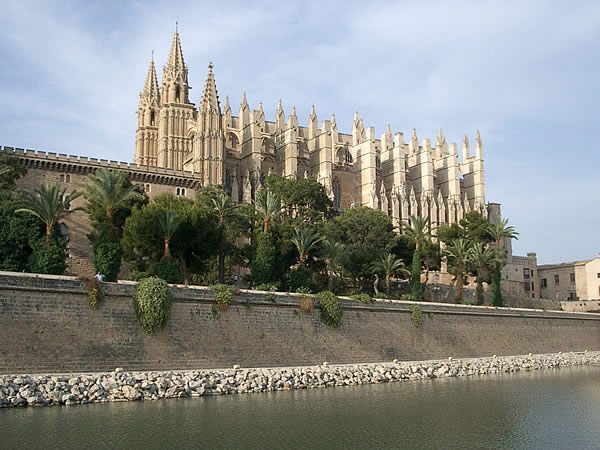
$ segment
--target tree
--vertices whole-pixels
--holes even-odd
[[[70,194],[66,195],[66,189],[61,191],[58,184],[50,183],[52,184],[42,184],[33,193],[28,191],[21,191],[23,199],[22,207],[14,211],[17,213],[28,213],[38,218],[45,224],[46,234],[46,239],[50,241],[55,227],[58,223],[71,213],[80,209],[78,208],[71,209],[71,202],[80,196],[81,194],[75,191]]]
[[[112,171],[105,169],[98,169],[95,173],[89,175],[90,182],[84,186],[84,195],[88,203],[87,208],[89,212],[96,208],[101,208],[111,223],[117,209],[125,204],[130,200],[137,199],[140,195],[137,187],[128,183],[127,173],[122,172]]]
[[[259,233],[256,237],[256,251],[253,259],[251,268],[252,274],[252,280],[255,285],[270,283],[275,280],[274,273],[276,255],[276,251],[269,233]]]
[[[182,221],[175,212],[168,210],[160,210],[157,215],[158,223],[164,242],[164,254],[162,259],[170,259],[171,255],[169,247],[169,242],[175,232],[180,225]]]
[[[422,247],[425,241],[430,238],[429,227],[429,220],[422,217],[411,216],[410,219],[409,224],[403,224],[403,229],[408,237],[415,242],[415,250],[413,254],[411,276],[411,296],[414,301],[422,301],[422,288],[420,278],[421,274],[422,254]]]
[[[450,271],[455,277],[455,303],[460,304],[462,301],[462,292],[469,262],[469,242],[464,239],[460,238],[452,241],[445,247],[444,252],[448,259]]]
[[[171,236],[168,243],[170,252],[179,262],[180,269],[185,283],[189,283],[190,270],[195,273],[208,270],[209,261],[217,255],[219,234],[217,220],[211,205],[203,200],[193,200],[182,197],[177,197],[172,194],[159,194],[146,205],[134,207],[130,216],[126,220],[121,241],[124,258],[132,263],[135,269],[141,271],[147,271],[159,262],[164,255],[164,235],[160,228],[158,221],[158,216],[168,211],[175,213],[181,222]]]
[[[490,236],[495,242],[495,266],[492,275],[492,301],[494,306],[503,306],[503,299],[501,289],[501,271],[504,264],[504,259],[505,255],[500,253],[500,244],[503,239],[518,239],[518,235],[513,226],[508,225],[508,219],[500,219],[497,223],[490,224],[489,231]]]
[[[325,263],[328,276],[328,290],[333,292],[333,277],[341,270],[340,260],[344,250],[344,247],[339,242],[324,240],[322,247],[322,253],[323,259]]]
[[[299,229],[296,227],[294,230],[294,237],[291,239],[298,252],[298,260],[300,264],[307,265],[308,261],[309,253],[316,248],[323,239],[324,238],[308,227]]]
[[[218,220],[220,236],[219,243],[219,260],[218,264],[219,268],[219,283],[224,283],[225,261],[225,220],[231,216],[234,212],[236,207],[231,202],[230,198],[224,193],[220,192],[215,198],[211,198],[212,203]]]
[[[397,237],[390,217],[381,211],[365,207],[358,207],[345,210],[342,214],[326,222],[324,228],[326,238],[330,241],[343,243],[345,249],[340,259],[345,272],[351,276],[356,284],[356,288],[364,291],[366,281],[372,277],[372,266],[378,255],[384,254],[391,251],[395,244]]]
[[[481,242],[475,242],[469,250],[469,259],[474,267],[477,280],[477,286],[476,290],[477,298],[476,304],[483,305],[483,282],[490,269],[490,265],[494,257],[494,253]]]
[[[257,215],[263,223],[263,233],[267,233],[269,230],[269,224],[273,221],[277,219],[281,208],[281,203],[279,197],[268,189],[266,188],[262,188],[256,193],[256,197],[254,201],[255,210]]]
[[[6,190],[14,187],[16,180],[25,175],[27,171],[26,167],[22,164],[16,156],[6,151],[0,151],[0,190]]]
[[[391,253],[387,253],[374,263],[373,267],[374,271],[383,273],[385,279],[386,291],[386,295],[389,295],[389,282],[391,277],[395,274],[399,272],[405,274],[410,275],[410,272],[404,267],[404,263],[402,260],[398,259]]]

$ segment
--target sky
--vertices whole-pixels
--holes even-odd
[[[281,97],[286,115],[296,106],[300,124],[306,126],[313,103],[320,122],[335,113],[339,131],[351,133],[354,110],[380,137],[389,123],[393,133],[403,131],[407,140],[414,127],[419,139],[436,137],[441,127],[448,141],[461,144],[465,132],[473,144],[476,131],[481,130],[485,158],[486,201],[502,204],[502,213],[521,235],[513,244],[514,254],[537,253],[539,263],[553,263],[594,258],[600,251],[599,222],[600,117],[600,2],[506,1],[272,1],[237,2],[167,1],[54,1],[2,0],[0,20],[0,145],[131,162],[134,156],[137,106],[153,51],[160,83],[177,21],[191,88],[191,101],[199,104],[208,64],[212,61],[221,104],[228,95],[235,115],[244,91],[253,109],[262,101],[267,120],[273,120],[278,101]]]

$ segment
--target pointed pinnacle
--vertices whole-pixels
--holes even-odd
[[[277,113],[283,112],[283,109],[281,97],[278,102],[277,111]]]

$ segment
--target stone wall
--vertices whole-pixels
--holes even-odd
[[[348,363],[398,360],[422,360],[455,357],[471,357],[593,350],[600,350],[600,315],[592,314],[425,303],[418,304],[423,316],[423,327],[417,328],[412,324],[410,307],[415,303],[392,301],[379,301],[371,305],[349,300],[343,300],[344,313],[341,328],[329,329],[320,322],[318,306],[313,313],[301,313],[298,308],[298,294],[276,294],[276,304],[266,301],[266,293],[244,291],[226,311],[214,313],[214,293],[206,288],[172,288],[175,298],[168,327],[154,335],[146,335],[137,323],[131,300],[135,290],[135,284],[104,283],[105,298],[96,311],[89,308],[83,282],[69,277],[40,276],[0,272],[0,373],[36,373],[106,371],[119,367],[129,370],[156,370],[230,367],[236,363],[244,367],[307,365],[323,362]]]

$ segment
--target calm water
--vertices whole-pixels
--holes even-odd
[[[0,448],[183,448],[195,447],[212,448],[235,447],[267,448],[348,447],[375,448],[390,447],[413,448],[600,448],[600,367],[577,368],[475,378],[443,379],[340,388],[174,400],[19,409],[0,409]]]

